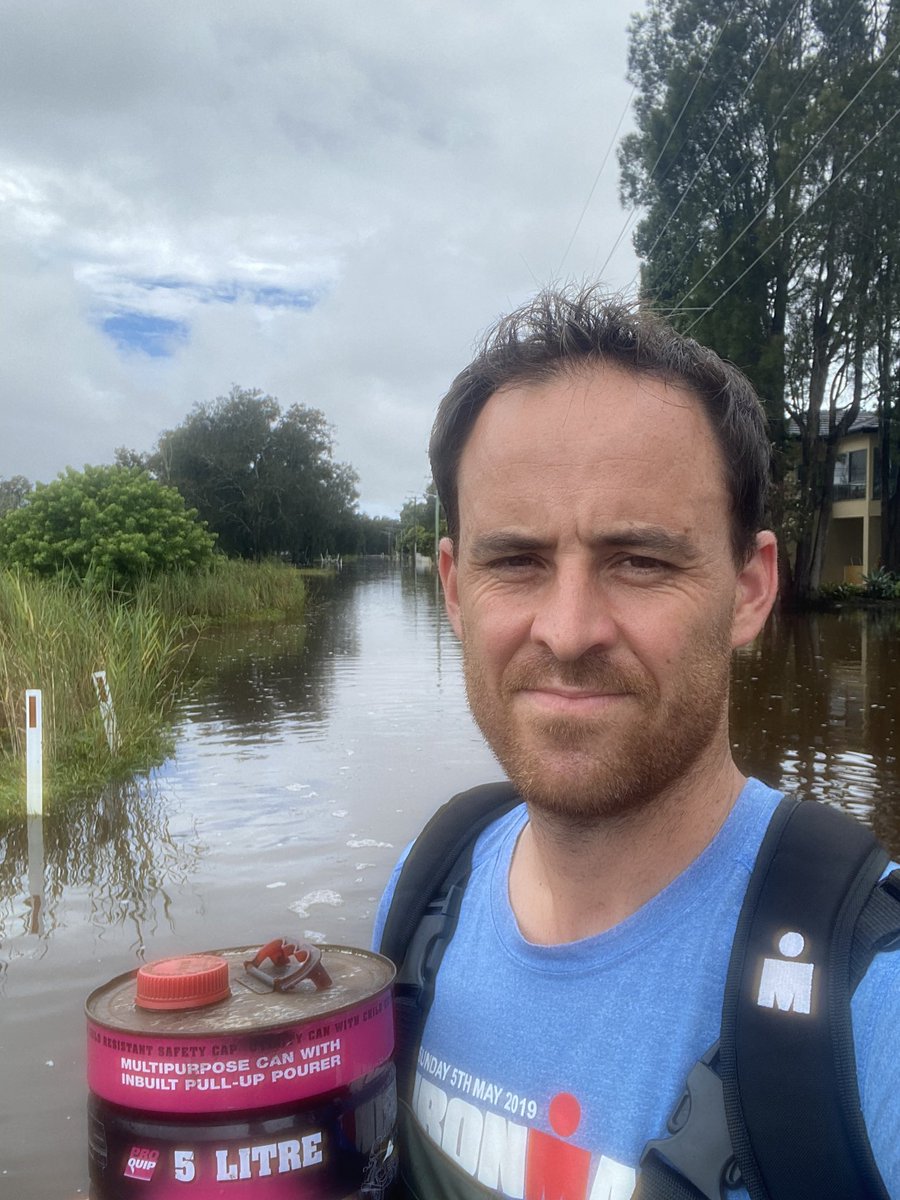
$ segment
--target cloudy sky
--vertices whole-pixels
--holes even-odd
[[[551,279],[600,277],[613,288],[629,287],[637,270],[620,202],[613,139],[628,129],[627,24],[637,0],[241,0],[4,0],[0,22],[0,253],[2,267],[0,475],[48,481],[68,465],[111,462],[117,445],[149,451],[162,430],[180,423],[193,404],[227,393],[233,383],[322,409],[335,429],[336,456],[357,468],[364,511],[392,513],[429,479],[425,448],[436,402],[492,319]]]

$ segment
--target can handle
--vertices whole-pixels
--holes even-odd
[[[297,943],[285,938],[278,937],[268,942],[259,949],[253,959],[244,961],[245,971],[278,992],[288,991],[304,980],[309,979],[319,991],[332,986],[332,979],[321,961],[321,949],[317,946],[303,942]],[[268,971],[263,967],[267,960],[271,962],[271,967]]]

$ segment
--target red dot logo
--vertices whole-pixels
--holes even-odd
[[[566,1093],[560,1093],[552,1098],[549,1108],[549,1119],[551,1127],[559,1137],[569,1137],[577,1130],[581,1117],[581,1110],[579,1102],[573,1095]]]

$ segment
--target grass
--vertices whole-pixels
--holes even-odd
[[[200,624],[216,624],[255,619],[273,620],[301,614],[306,603],[307,589],[300,571],[278,562],[253,563],[240,560],[218,558],[209,568],[198,573],[177,572],[159,576],[142,584],[135,594],[150,601],[164,613],[181,618],[188,617]]]
[[[298,572],[284,565],[218,560],[212,568],[198,574],[176,573],[145,581],[129,592],[114,594],[62,578],[38,579],[16,570],[0,571],[0,817],[24,810],[24,691],[32,687],[42,690],[45,805],[159,763],[172,749],[171,717],[184,686],[184,672],[202,627],[256,618],[274,619],[302,613],[307,589]],[[106,670],[120,738],[115,754],[109,749],[91,676],[97,670]]]

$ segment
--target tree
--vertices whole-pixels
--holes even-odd
[[[105,584],[124,586],[144,576],[179,568],[199,568],[211,559],[215,540],[198,520],[196,510],[188,510],[181,495],[140,470],[114,466],[87,467],[81,473],[71,468],[48,485],[37,484],[26,505],[0,518],[0,561],[6,566],[20,566],[42,576],[70,570],[80,579],[91,577]]]
[[[434,481],[428,483],[424,493],[407,500],[401,509],[400,520],[401,535],[400,540],[401,547],[404,553],[412,554],[414,550],[420,555],[433,558],[435,549],[434,530],[435,504],[438,503]],[[441,512],[439,519],[439,537],[447,534],[446,522]]]
[[[777,453],[772,519],[779,529],[788,525],[784,485],[790,464],[789,417],[800,430],[793,586],[801,599],[817,587],[830,509],[836,446],[863,401],[866,362],[876,344],[874,282],[885,247],[895,242],[900,216],[886,195],[897,150],[897,75],[891,61],[897,48],[895,0],[886,5],[828,0],[799,5],[790,0],[756,0],[736,16],[709,0],[651,0],[646,13],[631,24],[630,74],[639,91],[636,132],[624,140],[620,154],[624,198],[645,210],[634,240],[641,259],[643,299],[671,313],[674,323],[736,362],[753,380],[765,403]]]
[[[891,163],[874,182],[875,200],[881,212],[873,230],[878,239],[874,290],[871,297],[874,311],[874,351],[872,355],[872,370],[879,419],[880,441],[876,480],[881,502],[881,561],[890,570],[900,573],[900,232],[892,218],[896,205],[896,188]],[[898,104],[894,77],[882,72],[872,99],[875,119],[885,123]],[[900,5],[893,3],[889,7],[885,23],[885,43],[896,46],[900,14]],[[898,137],[896,127],[890,126],[891,138],[883,156],[896,155]]]
[[[142,470],[146,470],[150,469],[150,455],[146,453],[142,453],[130,448],[123,446],[115,448],[114,457],[114,461],[116,465],[129,468],[136,468]]]
[[[400,521],[395,517],[384,516],[372,517],[361,513],[356,520],[354,552],[361,555],[391,556],[396,552],[400,530]]]
[[[7,479],[0,479],[0,516],[23,506],[27,501],[32,489],[30,481],[22,475],[15,475]]]
[[[296,403],[284,413],[276,399],[258,390],[234,387],[228,395],[196,406],[181,425],[162,434],[150,462],[158,477],[178,488],[218,535],[220,547],[229,554],[256,559],[276,554],[300,563],[320,553],[342,550],[354,534],[357,477],[350,466],[333,461],[332,432],[322,412]]]

